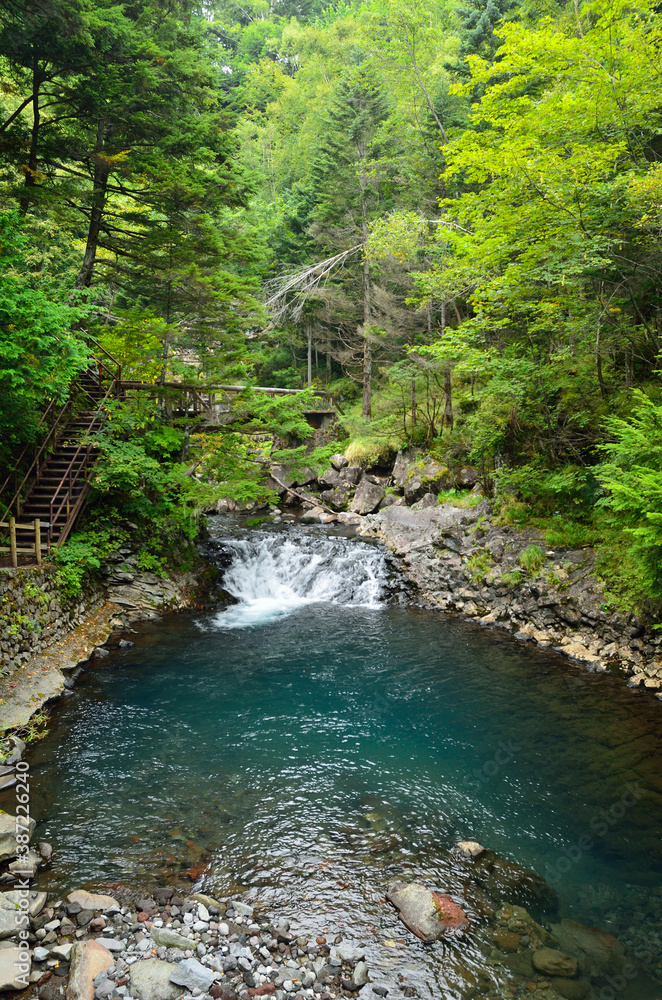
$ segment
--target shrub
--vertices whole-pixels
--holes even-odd
[[[546,559],[545,553],[536,545],[532,544],[522,551],[519,557],[519,563],[529,574],[534,575],[538,573],[542,567]]]

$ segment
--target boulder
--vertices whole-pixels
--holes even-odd
[[[29,952],[8,941],[2,941],[0,945],[0,992],[23,990],[28,986],[31,967],[31,961]]]
[[[170,976],[177,968],[177,964],[153,959],[136,962],[131,966],[130,977],[131,995],[141,1000],[174,1000],[182,994],[181,988],[170,981]]]
[[[374,512],[386,493],[383,488],[370,482],[364,478],[359,484],[351,504],[349,508],[350,512],[357,513],[363,515]]]
[[[419,453],[417,449],[409,449],[398,451],[392,472],[393,481],[396,486],[403,488],[409,476],[408,474],[417,461]]]
[[[565,953],[577,959],[582,970],[592,976],[615,975],[620,973],[626,960],[626,949],[615,937],[607,932],[594,927],[588,927],[568,919],[564,919],[551,927],[551,933]]]
[[[67,896],[68,903],[76,903],[80,904],[81,910],[102,911],[107,911],[114,907],[119,909],[117,901],[112,897],[108,895],[91,893],[83,889],[74,891]]]
[[[422,498],[427,492],[427,485],[418,476],[414,476],[413,478],[407,481],[404,487],[404,494],[405,500],[408,505],[411,505]]]
[[[399,499],[396,495],[392,493],[387,493],[379,504],[379,511],[394,504],[398,503]]]
[[[329,461],[333,469],[340,471],[348,466],[348,461],[343,454],[338,453],[331,456]]]
[[[24,921],[19,925],[16,919],[21,912],[20,905],[23,894],[15,889],[9,892],[0,893],[0,939],[12,938],[22,926],[27,929],[27,925]],[[35,916],[43,909],[48,895],[44,892],[33,892],[29,892],[28,903],[28,912],[31,917]]]
[[[318,479],[320,486],[331,488],[335,487],[341,482],[339,472],[333,468],[328,470],[322,475]]]
[[[399,912],[399,918],[409,930],[425,942],[430,943],[445,935],[461,932],[469,927],[469,921],[466,912],[447,895],[436,893],[419,883],[413,882],[408,884],[396,882],[388,889],[387,898]]]
[[[100,973],[105,972],[114,964],[114,960],[110,952],[98,940],[93,939],[82,942],[76,942],[72,950],[69,981],[66,994],[67,1000],[94,1000],[94,980]]]
[[[485,849],[482,845],[474,841],[461,841],[456,843],[452,852],[466,859],[472,859],[484,853]]]
[[[150,935],[157,946],[168,948],[179,948],[185,950],[191,947],[192,942],[175,931],[167,928],[159,928],[153,927],[150,932]]]
[[[475,880],[493,900],[502,903],[511,903],[519,905],[535,913],[554,913],[558,906],[558,899],[555,892],[542,877],[513,861],[500,857],[490,850],[486,850],[475,858],[473,872]]]
[[[325,503],[337,509],[342,509],[347,505],[351,498],[353,489],[351,485],[347,483],[339,483],[336,487],[325,491],[320,494],[320,499]]]
[[[546,975],[554,975],[562,977],[571,978],[576,977],[578,970],[577,960],[556,949],[546,947],[542,947],[534,951],[532,958],[533,964],[536,970]]]
[[[339,475],[340,481],[354,485],[358,484],[362,477],[363,471],[360,466],[347,466],[340,471]]]
[[[369,982],[368,967],[364,961],[359,961],[355,967],[352,974],[352,980],[355,986],[359,988],[365,985]]]
[[[437,507],[438,503],[438,497],[433,493],[427,492],[413,505],[417,510]]]
[[[170,982],[185,987],[190,990],[199,989],[206,992],[214,981],[217,975],[194,958],[190,958],[184,960],[175,966],[175,968],[170,975]]]
[[[318,506],[305,512],[300,519],[302,523],[321,523],[321,519],[325,513],[324,509]]]
[[[270,466],[270,474],[273,480],[276,484],[276,491],[281,490],[284,488],[288,489],[296,485],[296,480],[294,474],[287,466],[278,464]]]
[[[8,870],[21,878],[34,879],[37,871],[42,862],[41,855],[30,849],[27,853],[20,855],[17,859],[8,865]]]
[[[14,815],[0,811],[0,862],[16,856],[16,818]],[[28,829],[30,839],[33,835],[36,823],[34,819],[30,819]]]
[[[476,469],[469,467],[463,467],[456,476],[456,482],[459,487],[467,488],[475,486],[479,481],[479,473]]]

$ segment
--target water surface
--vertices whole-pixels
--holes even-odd
[[[230,539],[220,559],[232,565],[224,583],[240,600],[234,607],[167,617],[161,624],[138,631],[135,649],[116,653],[82,675],[72,695],[56,707],[49,737],[30,751],[37,835],[55,845],[57,864],[43,879],[57,891],[85,884],[130,885],[188,881],[214,895],[245,889],[301,919],[305,928],[375,938],[371,961],[391,983],[412,984],[421,996],[458,996],[440,952],[406,940],[383,896],[389,881],[404,876],[439,882],[447,849],[460,839],[474,839],[544,875],[560,895],[561,914],[611,931],[627,942],[662,946],[661,854],[662,784],[659,768],[659,704],[629,691],[616,679],[589,675],[550,653],[516,643],[508,635],[446,618],[436,612],[379,603],[389,573],[379,549],[310,529],[293,529],[287,536],[267,528]],[[480,936],[466,946],[479,963]]]

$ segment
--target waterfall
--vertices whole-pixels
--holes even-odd
[[[238,628],[264,623],[290,613],[305,604],[326,603],[374,607],[379,606],[387,582],[388,570],[384,553],[376,547],[356,540],[308,533],[290,527],[285,531],[254,530],[242,532],[232,537],[216,537],[216,560],[223,568],[222,586],[237,600],[236,604],[220,612],[215,618],[215,627]]]

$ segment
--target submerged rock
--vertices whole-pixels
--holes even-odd
[[[461,857],[468,859],[472,859],[484,853],[485,849],[482,845],[475,841],[461,841],[456,843],[453,849],[453,852]]]
[[[551,932],[563,950],[578,960],[582,970],[593,976],[620,973],[626,960],[626,949],[617,938],[607,932],[594,927],[587,927],[574,921],[564,918],[560,923],[552,926]]]
[[[532,961],[534,966],[538,971],[548,975],[553,975],[570,978],[575,977],[578,971],[578,967],[577,960],[556,949],[543,947],[533,952]]]
[[[469,928],[469,921],[465,911],[447,895],[436,893],[419,883],[414,882],[407,884],[397,881],[388,889],[387,898],[398,910],[401,921],[417,936],[425,942],[430,943],[449,933],[457,933]]]
[[[515,862],[501,857],[491,850],[485,850],[475,858],[473,872],[474,879],[487,893],[491,898],[499,902],[517,904],[535,912],[546,913],[555,913],[558,907],[558,899],[556,893],[542,877]]]

